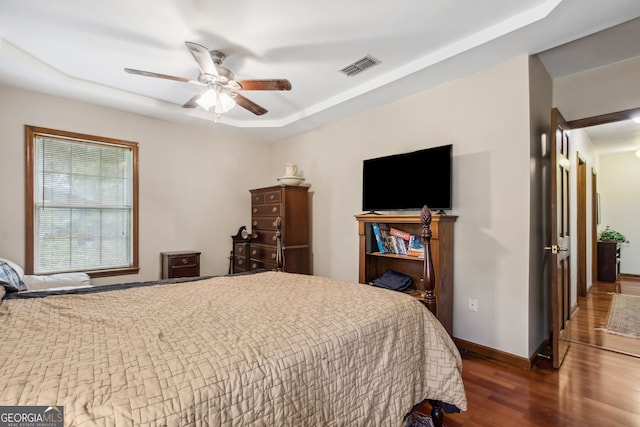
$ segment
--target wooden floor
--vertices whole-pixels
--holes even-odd
[[[622,293],[636,295],[640,295],[640,280],[635,279],[622,279],[617,284],[595,282],[588,296],[578,300],[578,310],[572,318],[571,335],[571,341],[609,350],[640,357],[640,339],[620,336],[608,333],[599,329],[606,326],[610,304],[614,293]]]
[[[596,284],[591,296],[578,303],[583,305],[572,320],[575,329],[572,343],[562,368],[556,371],[546,361],[530,371],[492,360],[485,359],[469,354],[463,354],[463,375],[468,401],[468,410],[460,414],[446,414],[447,427],[464,426],[640,426],[640,358],[623,353],[640,354],[640,339],[601,335],[592,330],[606,321],[611,295],[607,293],[613,285]],[[584,343],[576,342],[576,338],[582,339]]]

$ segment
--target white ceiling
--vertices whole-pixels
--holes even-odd
[[[97,1],[77,0],[1,0],[0,5],[0,84],[71,98],[167,120],[215,126],[269,141],[285,138],[408,95],[521,54],[536,54],[640,16],[640,0],[608,0],[604,8],[601,0],[361,0],[312,2],[296,0],[207,2],[200,0],[158,0],[151,2],[124,0]],[[236,79],[288,78],[294,87],[288,92],[245,91],[241,93],[270,111],[259,118],[238,106],[215,123],[211,112],[180,107],[201,89],[189,84],[128,74],[122,70],[127,67],[193,79],[198,77],[198,67],[183,42],[192,41],[227,54],[223,65],[235,73]],[[563,76],[640,54],[637,26],[623,32],[629,48],[613,52],[604,45],[592,51],[589,44],[580,45],[583,52],[573,56],[548,54],[543,60],[553,77]],[[350,78],[338,71],[366,55],[371,55],[382,63]]]

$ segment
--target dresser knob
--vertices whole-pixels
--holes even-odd
[[[257,264],[255,263],[252,264],[252,269],[256,269],[257,268]]]
[[[254,227],[257,227],[258,223],[257,219],[256,221],[255,219],[252,224],[253,224]]]
[[[253,212],[254,214],[258,212],[258,209],[257,208],[253,208]]]
[[[253,233],[252,236],[253,239],[257,239],[258,238],[258,234],[257,233]]]
[[[276,254],[274,253],[272,253],[271,256],[272,259],[275,259],[276,258]]]
[[[271,196],[270,194],[270,199],[273,200],[275,196],[272,194]]]
[[[254,255],[254,257],[257,253],[257,250],[253,249],[255,250],[252,250],[252,255]]]
[[[275,234],[272,238],[273,241],[276,241],[277,240],[277,236]]]
[[[277,220],[275,220],[274,222],[273,220],[272,226],[275,227],[276,227],[277,223]]]
[[[188,263],[188,259],[186,258],[182,258],[182,264],[186,264]]]
[[[274,213],[278,211],[278,207],[273,206],[275,207],[272,208],[272,212],[274,212]]]
[[[255,199],[255,201],[259,201],[259,196],[256,196]]]
[[[243,265],[244,261],[243,259],[238,259],[238,265]]]

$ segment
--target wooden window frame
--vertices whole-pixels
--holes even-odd
[[[131,150],[133,155],[132,168],[133,187],[132,226],[132,250],[131,265],[121,268],[89,270],[85,271],[92,278],[122,275],[139,273],[139,191],[138,168],[138,143],[134,142],[54,129],[25,125],[25,156],[26,164],[25,171],[26,175],[25,202],[25,233],[26,239],[25,274],[34,274],[35,262],[35,237],[34,233],[35,221],[34,185],[35,155],[35,135],[44,134],[67,139],[74,139],[126,147]]]

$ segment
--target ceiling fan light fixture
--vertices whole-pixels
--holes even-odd
[[[225,113],[229,111],[236,105],[235,101],[232,96],[225,92],[220,91],[216,95],[216,113],[220,114],[221,113]]]
[[[213,107],[215,107],[215,114],[221,114],[229,111],[236,105],[232,96],[222,90],[219,86],[215,86],[206,90],[199,98],[196,102],[203,108],[209,111]]]
[[[203,108],[209,111],[210,108],[216,105],[216,91],[210,88],[204,92],[199,98],[196,102]]]

